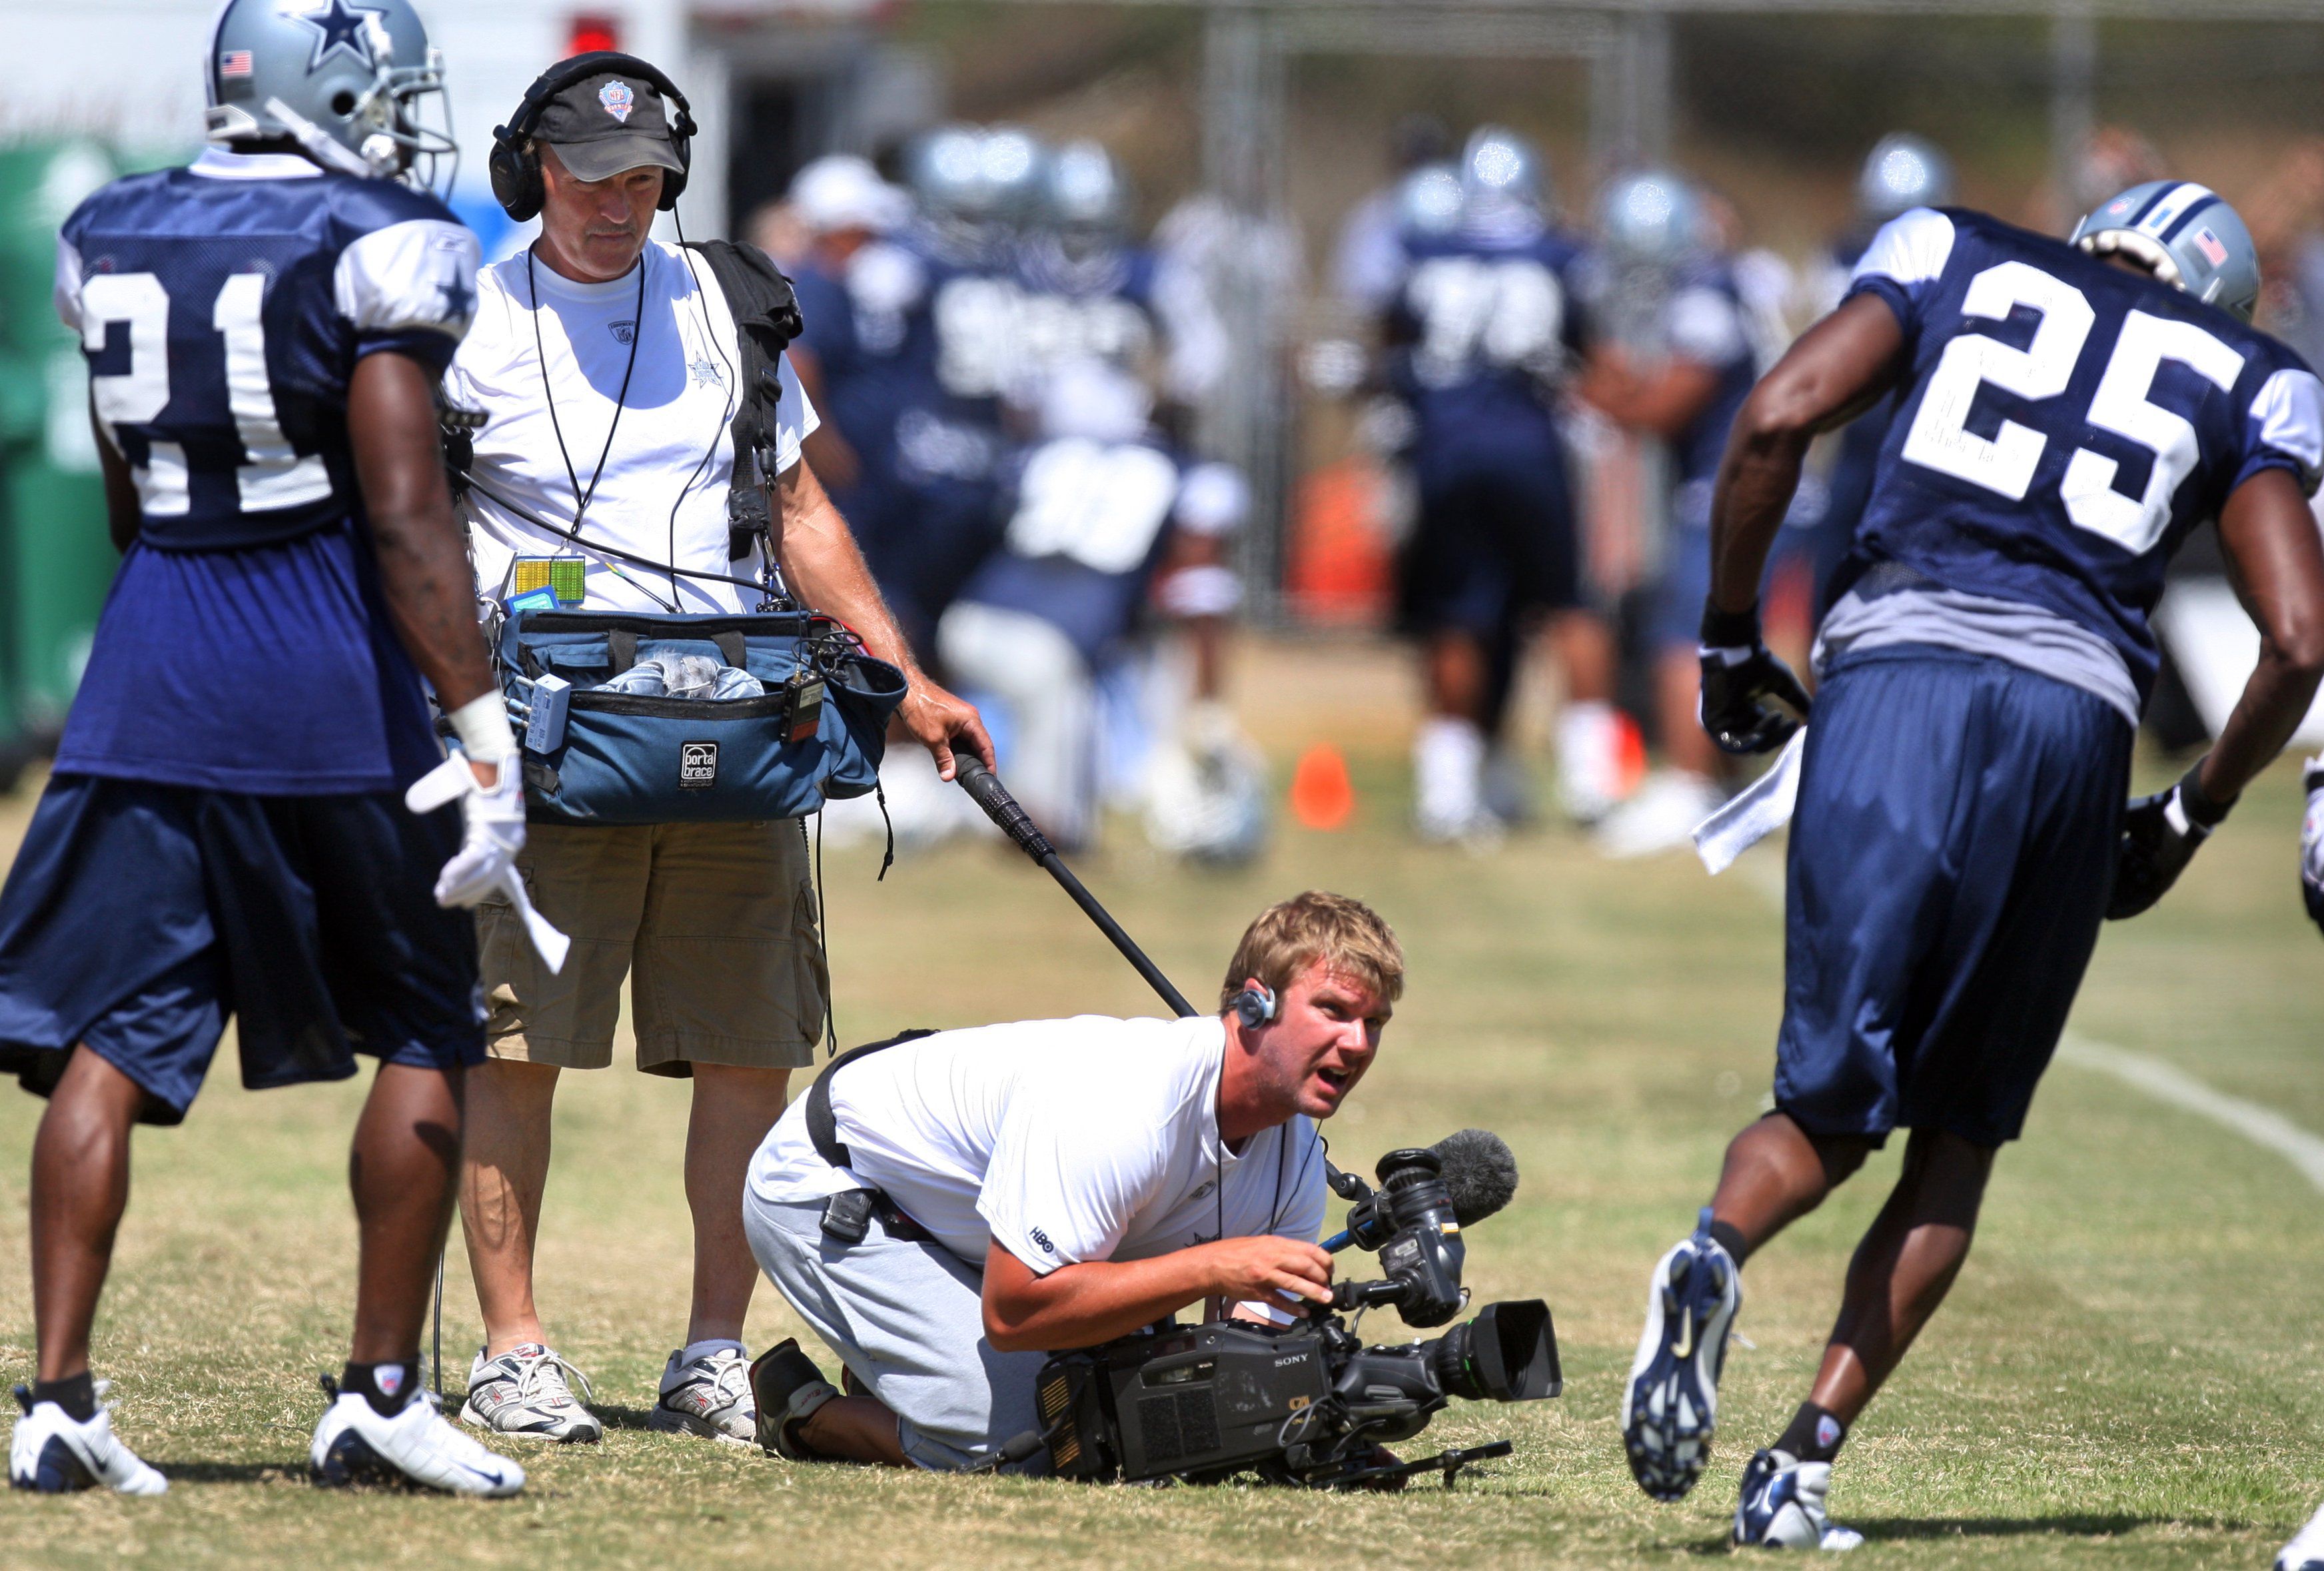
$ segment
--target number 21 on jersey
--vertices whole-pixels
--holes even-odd
[[[245,513],[274,510],[318,502],[331,494],[331,481],[322,457],[298,455],[281,430],[267,371],[263,312],[265,274],[245,271],[228,275],[214,303],[210,326],[224,338],[225,402],[246,458],[234,470],[240,508]],[[128,365],[125,371],[91,374],[96,415],[112,428],[114,446],[125,454],[123,428],[156,422],[171,401],[169,347],[170,294],[156,273],[96,273],[82,281],[80,298],[84,347],[92,358],[104,352],[114,323],[127,328]],[[151,438],[147,463],[134,472],[142,507],[151,516],[183,516],[189,511],[189,472],[182,443]],[[198,413],[185,424],[208,423]]]
[[[1963,333],[1947,344],[1900,451],[1904,460],[1974,484],[2014,501],[2024,501],[2052,438],[2018,421],[2005,420],[1991,439],[1966,429],[1978,391],[1987,384],[2031,401],[2060,397],[2070,386],[2097,319],[2082,291],[2026,263],[2011,261],[1987,269],[1972,279],[1960,309],[1966,316],[2003,321],[2020,305],[2038,310],[2042,319],[2026,348],[2019,350],[1981,333]],[[2118,462],[2085,447],[2072,452],[2058,488],[2070,521],[2138,556],[2152,549],[2170,526],[2173,496],[2200,459],[2198,434],[2190,420],[2149,399],[2158,368],[2165,360],[2183,365],[2225,392],[2232,389],[2246,365],[2244,355],[2194,324],[2133,310],[2127,314],[2084,420],[2148,449],[2155,456],[2143,494],[2135,499],[2114,488]]]

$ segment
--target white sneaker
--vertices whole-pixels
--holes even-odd
[[[1555,731],[1559,802],[1569,818],[1583,827],[1594,827],[1616,809],[1621,799],[1620,722],[1611,704],[1599,701],[1570,702],[1560,716]]]
[[[1725,800],[1724,795],[1708,779],[1683,772],[1666,771],[1651,777],[1632,799],[1606,816],[1598,826],[1594,839],[1602,855],[1618,859],[1646,856],[1691,845],[1692,830]]]
[[[603,1424],[572,1393],[566,1376],[579,1382],[585,1396],[594,1396],[586,1375],[541,1343],[525,1343],[489,1360],[482,1348],[473,1363],[461,1418],[466,1424],[502,1434],[533,1437],[570,1443],[595,1443],[603,1437]]]
[[[315,1431],[310,1449],[311,1477],[318,1485],[345,1486],[361,1483],[417,1484],[456,1494],[498,1498],[516,1494],[527,1481],[524,1470],[513,1461],[493,1453],[446,1420],[432,1391],[416,1391],[402,1409],[392,1418],[380,1417],[363,1395],[338,1392],[327,1376],[323,1387],[333,1397]]]
[[[2274,1561],[2274,1571],[2324,1571],[2324,1507],[2320,1507],[2317,1512],[2283,1548]]]
[[[86,1422],[75,1420],[55,1401],[34,1402],[28,1386],[18,1385],[14,1391],[23,1412],[14,1428],[10,1448],[10,1483],[14,1489],[50,1493],[71,1492],[100,1485],[134,1496],[157,1496],[168,1490],[167,1479],[114,1437],[108,1409],[100,1403],[94,1417]],[[99,1381],[95,1388],[101,1398],[110,1382]]]
[[[1862,1534],[1830,1521],[1825,1507],[1832,1468],[1830,1462],[1802,1462],[1784,1451],[1769,1449],[1756,1453],[1744,1473],[1732,1537],[1734,1546],[1831,1551],[1850,1551],[1863,1543]]]
[[[1484,802],[1482,783],[1487,748],[1480,730],[1470,721],[1434,715],[1424,720],[1414,744],[1415,821],[1420,838],[1434,843],[1489,844],[1499,837],[1502,826]]]
[[[660,1382],[659,1399],[649,1422],[663,1432],[691,1433],[737,1446],[755,1445],[757,1437],[756,1403],[749,1380],[750,1361],[745,1354],[725,1347],[681,1365],[682,1349],[672,1352]]]

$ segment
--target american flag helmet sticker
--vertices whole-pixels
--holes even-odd
[[[2197,230],[2193,238],[2197,248],[2214,267],[2223,265],[2227,260],[2227,249],[2209,227],[2206,226]]]
[[[219,57],[219,74],[221,78],[249,78],[254,72],[252,51],[245,50],[226,51]]]

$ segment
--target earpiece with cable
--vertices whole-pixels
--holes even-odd
[[[1258,1030],[1276,1020],[1278,1009],[1277,994],[1263,983],[1254,982],[1237,993],[1230,1002],[1229,1007],[1247,1030]]]

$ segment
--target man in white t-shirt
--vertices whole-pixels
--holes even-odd
[[[778,1345],[752,1367],[763,1446],[797,1460],[836,1459],[954,1471],[981,1465],[1014,1437],[1036,1428],[1034,1380],[1048,1351],[1098,1345],[1206,1299],[1240,1316],[1281,1320],[1331,1296],[1332,1261],[1315,1242],[1325,1214],[1325,1160],[1315,1124],[1333,1114],[1371,1064],[1404,976],[1401,949],[1384,920],[1356,900],[1313,891],[1268,909],[1247,929],[1226,972],[1220,1015],[1170,1021],[1083,1017],[950,1031],[899,1041],[843,1061],[770,1132],[753,1162],[742,1209],[754,1254],[793,1306],[842,1359],[859,1392],[841,1397],[794,1342]]]
[[[826,980],[801,823],[789,821],[613,827],[534,826],[519,865],[540,910],[576,941],[560,974],[547,970],[507,904],[478,912],[489,1059],[470,1077],[461,1208],[486,1335],[472,1370],[464,1417],[482,1428],[558,1440],[597,1440],[603,1427],[571,1393],[534,1304],[532,1261],[550,1145],[551,1104],[561,1069],[607,1067],[628,974],[640,1070],[694,1081],[685,1165],[695,1252],[689,1328],[661,1379],[655,1425],[742,1444],[755,1432],[741,1332],[757,1275],[735,1204],[752,1151],[784,1107],[789,1069],[810,1063],[825,1020]],[[537,171],[537,191],[514,191],[512,217],[538,201],[542,232],[533,245],[477,275],[475,328],[446,380],[451,404],[481,411],[466,499],[480,595],[500,601],[548,582],[564,606],[650,613],[747,612],[757,603],[758,552],[730,562],[728,510],[741,362],[734,322],[715,275],[699,254],[648,238],[667,181],[683,180],[687,150],[668,120],[659,72],[615,55],[548,97],[512,150]],[[902,667],[910,686],[899,717],[949,778],[954,744],[991,756],[977,714],[918,671],[840,517],[798,451],[818,420],[788,362],[780,364],[772,496],[779,565],[792,593],[858,632],[872,654]]]

